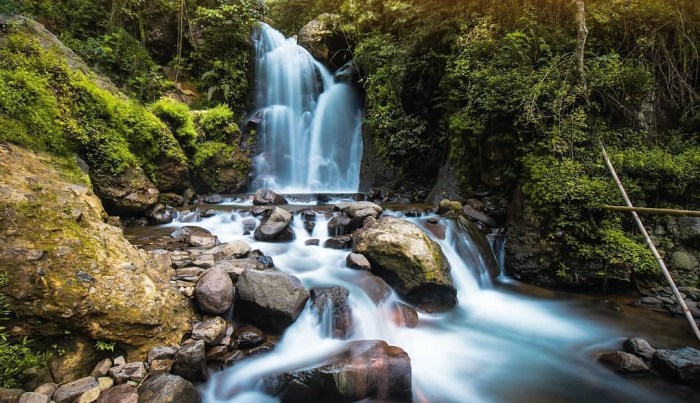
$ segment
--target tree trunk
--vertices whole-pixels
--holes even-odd
[[[587,86],[585,70],[584,57],[585,48],[588,35],[588,30],[586,25],[585,6],[584,0],[574,0],[576,10],[575,17],[578,32],[577,37],[577,44],[575,54],[579,75],[584,91],[587,91]]]

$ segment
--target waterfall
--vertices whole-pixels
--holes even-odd
[[[297,45],[294,38],[285,39],[283,35],[262,22],[254,34],[257,63],[256,80],[256,103],[261,119],[258,128],[258,155],[254,158],[255,176],[253,184],[255,188],[266,187],[285,193],[353,193],[358,191],[360,163],[362,154],[361,124],[363,117],[358,97],[352,87],[344,83],[336,83],[328,70],[304,49]]]

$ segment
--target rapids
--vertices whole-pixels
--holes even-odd
[[[380,339],[404,349],[411,357],[414,400],[420,402],[574,402],[671,401],[668,396],[659,396],[652,390],[621,378],[594,362],[589,353],[621,341],[623,334],[620,329],[583,319],[574,306],[558,301],[548,301],[510,292],[507,284],[514,282],[503,275],[492,282],[484,273],[486,269],[469,251],[474,249],[472,240],[457,228],[453,220],[441,219],[446,227],[444,240],[425,230],[440,245],[449,261],[459,300],[458,306],[443,314],[419,314],[419,325],[415,330],[399,326],[390,318],[390,307],[399,297],[392,293],[388,299],[378,302],[374,292],[377,279],[370,273],[345,268],[345,258],[350,251],[304,245],[311,238],[323,240],[329,237],[327,227],[328,217],[322,212],[317,212],[317,223],[311,236],[305,230],[299,216],[292,223],[297,238],[291,243],[267,243],[255,241],[251,235],[243,235],[242,221],[251,215],[244,209],[224,211],[195,223],[217,235],[222,242],[241,239],[273,258],[276,267],[299,278],[307,289],[324,286],[340,286],[349,290],[354,327],[350,340]],[[309,301],[298,320],[287,329],[272,352],[248,359],[230,368],[214,374],[200,389],[205,402],[264,402],[277,400],[261,392],[261,380],[268,376],[312,366],[332,357],[346,341],[328,338],[330,323],[318,323]],[[428,216],[406,219],[423,228]],[[385,215],[403,216],[400,212],[386,211]],[[183,223],[175,222],[167,227],[180,227]]]

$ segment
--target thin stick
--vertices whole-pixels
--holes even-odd
[[[694,318],[689,310],[663,260],[660,256],[647,231],[640,219],[636,211],[630,211],[635,220],[647,243],[673,292],[674,296],[681,307],[685,315],[696,338],[700,341],[700,332]],[[628,207],[634,208],[607,154],[605,147],[601,141],[601,147],[605,161]]]
[[[622,206],[606,205],[602,205],[601,208],[612,211],[632,212],[657,214],[676,215],[694,217],[700,217],[700,211],[683,210],[677,209],[654,208],[634,207]]]

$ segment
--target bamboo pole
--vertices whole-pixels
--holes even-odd
[[[647,231],[640,219],[636,211],[632,210],[631,213],[644,237],[656,260],[673,292],[674,296],[681,307],[685,315],[696,338],[700,341],[700,331],[693,317],[681,295],[677,287],[663,260],[660,256]],[[601,141],[601,147],[605,161],[626,203],[629,208],[634,208],[607,154],[605,147]]]
[[[632,207],[624,206],[602,205],[601,208],[612,211],[632,212],[657,214],[676,215],[694,217],[700,217],[700,211],[683,210],[675,209],[656,208]]]

